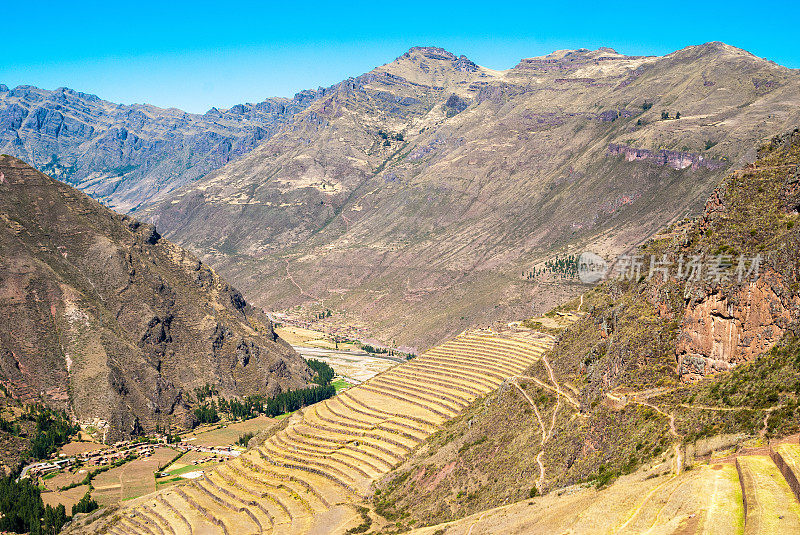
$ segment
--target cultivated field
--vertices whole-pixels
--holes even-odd
[[[87,441],[71,441],[61,447],[59,451],[68,457],[77,455],[88,452],[97,451],[108,448],[108,446],[97,442]]]
[[[275,332],[282,338],[292,345],[298,345],[345,351],[352,350],[359,350],[359,347],[351,343],[341,343],[337,344],[330,340],[330,336],[324,332],[295,326],[284,326],[275,328]]]
[[[56,507],[60,504],[64,504],[67,514],[70,514],[73,505],[77,503],[86,493],[89,489],[88,485],[82,485],[63,491],[42,492],[41,496],[45,505]],[[49,488],[49,485],[45,485]]]
[[[318,349],[299,346],[293,348],[306,359],[314,359],[322,361],[330,365],[338,375],[353,383],[359,383],[367,380],[397,365],[400,359],[392,359],[384,357],[371,355],[359,350],[350,352]]]
[[[355,507],[368,492],[372,483],[404,460],[407,455],[445,421],[458,414],[473,401],[498,387],[503,381],[524,371],[552,344],[552,337],[526,332],[493,333],[489,331],[472,331],[464,334],[406,363],[394,367],[330,399],[299,411],[288,417],[288,425],[267,439],[261,446],[206,472],[204,476],[134,501],[107,525],[97,527],[118,535],[143,532],[206,533],[339,533],[360,523],[361,517]]]
[[[182,441],[198,446],[218,447],[234,445],[241,436],[247,433],[252,433],[256,434],[262,431],[270,428],[279,422],[266,416],[260,415],[261,416],[240,422],[217,425],[181,436]]]
[[[94,489],[91,496],[101,505],[110,505],[141,496],[156,490],[154,472],[161,466],[176,456],[176,451],[170,448],[160,447],[155,449],[153,455],[139,458],[97,475],[93,480]]]

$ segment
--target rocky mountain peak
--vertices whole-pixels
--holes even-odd
[[[453,69],[459,72],[475,72],[479,69],[478,65],[473,62],[464,55],[458,56],[443,48],[437,47],[429,47],[417,46],[411,48],[404,54],[397,59],[395,63],[409,61],[420,66],[423,70],[432,68],[437,70],[437,65],[445,69]]]
[[[411,48],[400,58],[410,58],[420,56],[429,59],[447,61],[454,61],[458,59],[456,55],[443,48],[426,46],[416,46]]]

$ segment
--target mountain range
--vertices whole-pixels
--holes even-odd
[[[52,176],[77,187],[118,211],[129,212],[147,202],[165,198],[175,188],[193,181],[244,154],[271,135],[297,112],[306,108],[317,96],[316,91],[304,91],[291,98],[275,98],[256,103],[240,104],[224,110],[214,108],[202,115],[147,105],[124,105],[108,102],[93,95],[62,88],[50,91],[30,86],[19,86],[13,89],[0,84],[0,151],[20,158]]]
[[[799,73],[722,43],[708,43],[661,56],[626,56],[608,48],[568,50],[523,60],[507,71],[491,70],[438,47],[415,47],[388,64],[323,90],[298,95],[288,112],[269,116],[270,131],[238,158],[206,159],[196,169],[180,159],[174,180],[159,170],[130,182],[130,195],[110,176],[73,181],[94,195],[111,195],[111,206],[136,208],[136,214],[219,270],[258,305],[273,308],[335,309],[376,339],[421,349],[474,325],[545,310],[582,289],[556,276],[528,277],[555,256],[590,250],[610,258],[645,240],[666,224],[699,213],[707,196],[731,167],[753,161],[757,144],[775,132],[788,130],[800,120]],[[101,142],[82,145],[87,157],[106,153]],[[170,183],[156,193],[152,182]],[[55,152],[40,161],[62,160]]]

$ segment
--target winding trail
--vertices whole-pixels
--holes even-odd
[[[295,280],[290,272],[289,263],[288,259],[284,258],[286,274],[291,283],[300,291],[300,294],[308,297],[315,300],[318,300],[318,298],[306,292]]]
[[[670,433],[675,440],[673,447],[675,454],[675,475],[679,475],[682,470],[683,459],[680,444],[680,435],[677,431],[675,424],[675,416],[671,413],[667,413],[655,405],[648,402],[639,400],[634,397],[632,397],[633,402],[651,408],[660,414],[668,418]]]
[[[518,389],[533,408],[539,423],[542,433],[541,446],[541,450],[535,458],[540,470],[540,474],[536,485],[539,492],[541,492],[545,477],[545,468],[541,458],[544,453],[544,447],[549,437],[546,427],[537,406],[536,405],[527,393],[518,383],[515,378],[511,378],[512,384]],[[553,424],[555,423],[555,415],[554,413]],[[550,432],[552,435],[552,427]]]

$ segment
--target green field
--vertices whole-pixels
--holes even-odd
[[[340,377],[333,380],[331,384],[336,388],[337,393],[342,390],[355,386],[344,379]]]

